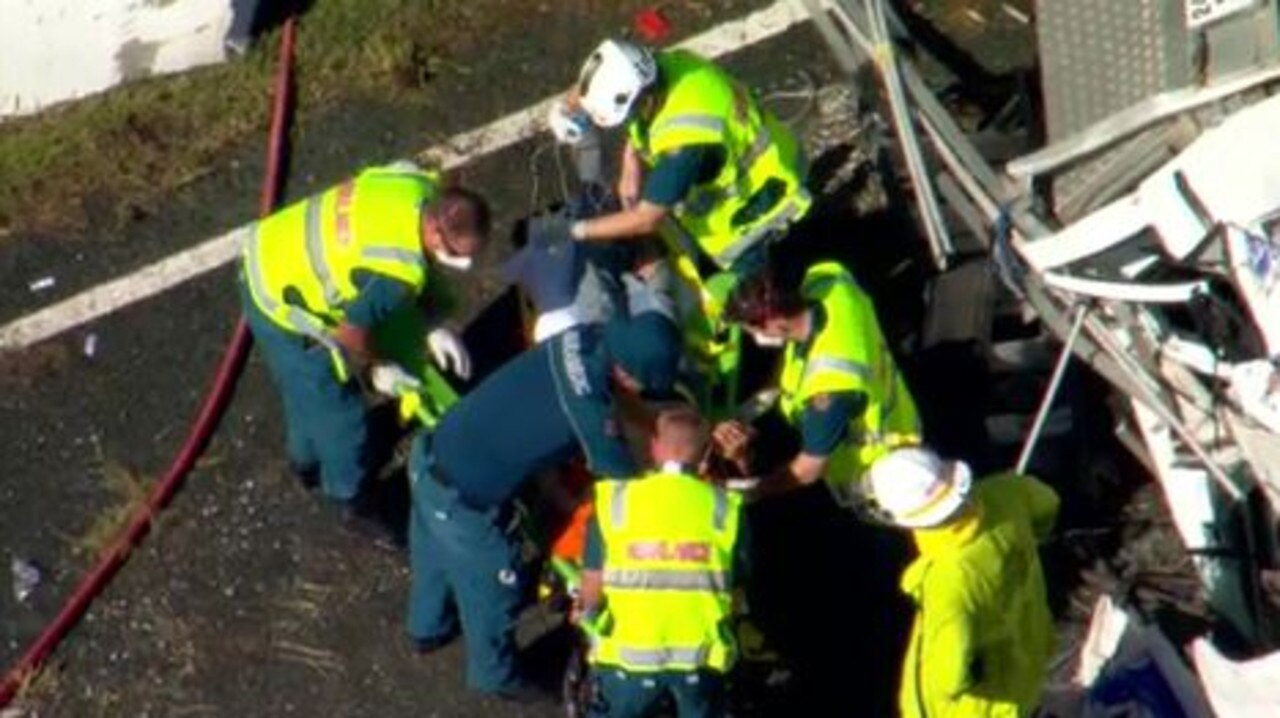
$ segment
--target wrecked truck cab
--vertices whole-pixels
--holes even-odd
[[[948,67],[947,53],[931,53],[931,38],[884,0],[805,1],[805,6],[842,67],[856,78],[873,77],[881,117],[891,129],[892,156],[910,185],[910,201],[943,287],[975,264],[994,268],[1004,285],[983,295],[964,288],[962,299],[1015,303],[1039,324],[1040,337],[1060,340],[1111,387],[1115,433],[1159,485],[1212,614],[1211,643],[1239,658],[1280,651],[1280,605],[1273,580],[1280,562],[1280,178],[1280,19],[1276,0],[1212,2],[1197,0],[1036,0],[1033,16],[1017,13],[1034,35],[1035,77],[1011,104],[1032,121],[1002,138],[994,121],[980,128],[957,114],[937,81],[939,65],[958,79],[966,70]],[[974,321],[974,330],[1002,361],[1018,363],[1026,354],[1003,346],[988,322]],[[1033,440],[1044,424],[1041,416],[1031,428]]]

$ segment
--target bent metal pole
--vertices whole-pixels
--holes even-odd
[[[1024,474],[1029,463],[1063,379],[1073,351],[1073,347],[1083,327],[1087,314],[1087,306],[1082,304],[1076,308],[1075,317],[1069,333],[1065,340],[1048,384],[1037,411],[1035,418],[1021,449],[1017,461],[1015,470],[1017,474]]]
[[[186,439],[165,474],[131,518],[127,526],[100,557],[97,564],[82,579],[57,615],[6,674],[0,688],[0,708],[7,706],[36,673],[50,654],[78,621],[124,563],[132,550],[147,533],[157,513],[167,505],[200,456],[225,412],[252,345],[252,338],[242,317],[238,323],[219,363],[212,386]],[[264,217],[276,207],[280,180],[280,166],[288,117],[288,100],[291,84],[296,21],[291,16],[283,24],[275,83],[271,124],[261,198],[260,212]]]

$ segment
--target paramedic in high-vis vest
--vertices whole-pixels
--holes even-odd
[[[666,694],[672,698],[679,718],[699,718],[725,715],[725,677],[735,662],[737,649],[730,625],[733,586],[744,584],[746,564],[741,497],[702,480],[696,473],[708,440],[707,426],[694,408],[682,407],[659,413],[650,447],[655,469],[641,478],[598,481],[595,488],[595,515],[588,527],[579,620],[591,637],[590,661],[596,696],[589,715],[613,718],[638,718],[649,714]]]
[[[308,488],[319,484],[324,494],[354,510],[353,519],[362,515],[362,483],[371,469],[364,402],[358,377],[368,373],[374,387],[387,393],[404,375],[402,368],[379,359],[371,334],[380,323],[422,295],[436,264],[465,271],[486,240],[490,222],[487,201],[467,189],[443,186],[439,175],[407,162],[366,169],[349,181],[289,206],[254,224],[244,244],[241,282],[245,317],[283,399],[287,455],[291,473]],[[427,334],[427,346],[438,365],[465,379],[469,374],[469,356],[458,336],[440,327]]]
[[[625,126],[627,134],[617,191],[623,207],[619,212],[574,222],[569,230],[574,239],[590,242],[652,237],[669,217],[674,219],[692,245],[681,249],[709,260],[717,269],[745,272],[762,263],[765,246],[806,214],[812,201],[804,185],[805,173],[803,153],[792,131],[761,107],[749,90],[716,65],[686,50],[653,51],[634,43],[607,39],[588,58],[574,87],[563,102],[554,105],[549,123],[560,138],[582,133],[584,121],[604,129]]]
[[[801,448],[797,455],[773,475],[765,478],[756,489],[757,496],[769,496],[825,478],[838,503],[845,506],[861,505],[866,494],[863,479],[870,464],[894,447],[918,444],[922,435],[916,406],[882,334],[872,301],[843,266],[835,262],[821,262],[808,268],[799,284],[785,282],[776,271],[762,271],[734,288],[726,308],[726,320],[743,325],[760,346],[782,348],[784,361],[779,382],[781,414],[801,434]],[[752,429],[732,420],[716,427],[715,438],[725,456],[740,458],[752,439]]]

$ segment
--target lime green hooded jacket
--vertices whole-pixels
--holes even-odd
[[[1052,489],[1034,478],[1005,474],[976,482],[969,509],[960,519],[942,527],[912,531],[920,555],[903,574],[900,587],[913,599],[917,611],[904,666],[900,692],[900,709],[904,718],[1018,718],[1029,715],[1039,700],[1054,642],[1054,633],[1037,546],[1050,533],[1060,502]]]

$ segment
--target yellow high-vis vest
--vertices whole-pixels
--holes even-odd
[[[915,404],[884,340],[872,301],[843,266],[833,262],[823,262],[808,268],[801,288],[804,298],[821,306],[825,314],[825,324],[804,353],[799,343],[791,342],[785,348],[780,387],[782,394],[779,405],[785,417],[795,424],[808,401],[818,395],[856,390],[867,396],[867,409],[850,423],[848,440],[830,457],[825,477],[839,502],[847,504],[870,465],[893,448],[921,443],[921,427]]]
[[[595,487],[595,509],[605,546],[603,585],[606,613],[592,647],[590,662],[637,673],[664,671],[729,670],[737,655],[728,620],[732,609],[730,578],[742,499],[688,474],[656,473],[640,479],[598,481]]]
[[[804,159],[798,142],[791,130],[758,105],[751,93],[713,63],[685,50],[657,52],[656,59],[666,94],[656,115],[647,123],[635,118],[628,125],[629,141],[650,167],[662,155],[690,145],[715,144],[725,151],[725,161],[717,177],[696,187],[672,212],[679,225],[716,264],[727,270],[754,245],[807,214],[812,200],[804,185]],[[737,216],[771,180],[782,183],[782,196],[770,209],[746,221]]]
[[[255,223],[243,248],[243,276],[256,307],[282,329],[310,337],[335,353],[335,368],[345,380],[345,369],[332,330],[344,320],[346,305],[359,294],[352,275],[359,269],[391,277],[410,285],[417,295],[425,287],[427,264],[421,240],[421,207],[436,198],[440,184],[439,176],[406,162],[365,170],[353,179],[292,205]]]

